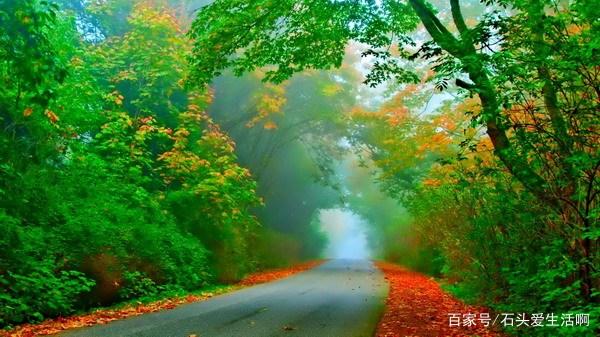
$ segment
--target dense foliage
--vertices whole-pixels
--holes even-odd
[[[266,255],[261,260],[278,264],[318,255],[327,244],[326,238],[315,220],[319,209],[333,207],[340,203],[339,181],[334,177],[333,162],[345,151],[337,144],[345,134],[343,112],[354,103],[354,72],[350,66],[336,72],[306,72],[282,84],[260,83],[263,72],[259,71],[242,78],[236,78],[230,75],[219,78],[214,83],[215,99],[208,112],[238,144],[236,149],[240,162],[254,173],[258,183],[258,192],[266,204],[256,214],[268,232],[257,243],[266,247],[258,249]]]
[[[398,221],[396,236],[405,236],[408,223],[418,251],[440,262],[433,272],[445,274],[458,294],[505,312],[529,312],[588,313],[593,319],[589,328],[560,328],[560,335],[589,336],[597,334],[600,281],[598,151],[599,54],[598,13],[594,1],[512,0],[462,4],[457,0],[436,3],[442,11],[424,0],[344,1],[252,1],[217,0],[200,11],[189,35],[194,39],[193,78],[203,84],[229,66],[238,74],[268,65],[267,79],[279,84],[300,70],[340,67],[347,42],[361,42],[365,48],[363,54],[372,65],[365,82],[374,86],[391,83],[391,99],[374,112],[358,108],[350,114],[350,140],[365,163],[376,167],[375,175],[385,193],[403,203],[411,217],[395,220],[381,219],[387,224],[379,228],[382,238],[395,234],[390,221]],[[437,96],[438,107],[429,109],[425,92],[435,90],[450,92],[445,96]],[[555,335],[553,328],[531,329],[519,328],[517,335]],[[364,195],[358,202],[367,218],[371,216],[363,203],[377,201],[377,195]],[[402,241],[385,240],[383,252],[394,253],[393,245]],[[428,35],[416,31],[420,23]]]
[[[0,307],[0,326],[8,326],[124,301],[198,289],[211,283],[235,281],[252,270],[318,256],[328,242],[318,223],[319,209],[346,208],[370,223],[369,239],[378,256],[442,278],[457,296],[500,312],[523,313],[590,314],[590,326],[507,329],[518,336],[596,336],[600,325],[600,228],[599,185],[600,19],[595,0],[513,0],[431,0],[148,0],[0,0]]]
[[[169,8],[142,2],[132,7],[121,34],[100,33],[102,26],[94,34],[82,32],[82,15],[76,11],[63,11],[53,4],[42,0],[0,1],[0,75],[3,84],[0,97],[0,325],[39,320],[48,316],[65,315],[84,308],[171,291],[196,289],[217,280],[235,280],[254,267],[256,258],[248,248],[258,224],[250,210],[261,203],[256,194],[256,184],[248,170],[237,164],[233,142],[204,111],[212,98],[206,88],[191,90],[184,87],[187,74],[186,59],[190,45],[177,18]],[[111,11],[100,3],[83,18],[99,13],[94,22],[102,22]]]

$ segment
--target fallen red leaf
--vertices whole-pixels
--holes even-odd
[[[59,317],[47,320],[38,324],[23,324],[10,331],[0,330],[0,337],[31,337],[54,334],[64,330],[75,328],[107,323],[113,321],[129,317],[162,310],[172,309],[180,305],[193,302],[205,300],[212,297],[217,294],[211,292],[197,294],[191,294],[186,296],[167,299],[145,304],[139,302],[116,310],[110,309],[102,309],[89,313],[81,315],[68,317]],[[233,290],[252,285],[267,282],[286,277],[291,275],[315,267],[324,261],[312,261],[292,266],[288,268],[284,268],[259,272],[250,275],[229,289]]]
[[[502,337],[501,333],[486,329],[483,325],[472,327],[461,326],[457,327],[450,327],[448,314],[452,313],[469,314],[489,313],[489,310],[479,307],[469,306],[454,298],[443,291],[435,280],[422,274],[416,273],[394,264],[382,262],[376,262],[377,267],[384,272],[385,278],[389,285],[389,291],[385,311],[379,323],[375,337],[395,337],[399,336],[412,337],[459,337],[468,336],[491,337]]]

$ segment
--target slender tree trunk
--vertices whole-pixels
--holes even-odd
[[[522,184],[540,200],[557,211],[560,211],[560,204],[548,187],[546,181],[531,168],[526,159],[516,153],[507,135],[501,108],[495,89],[486,72],[482,61],[469,37],[469,32],[460,11],[458,0],[451,0],[453,18],[460,32],[462,39],[458,41],[439,20],[426,4],[425,0],[409,0],[411,5],[419,17],[436,44],[461,61],[465,70],[474,84],[467,88],[479,96],[481,103],[483,120],[487,128],[487,133],[494,146],[494,152],[507,168],[511,174],[517,178]]]

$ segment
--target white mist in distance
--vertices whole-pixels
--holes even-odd
[[[350,211],[342,209],[327,209],[319,211],[319,219],[322,230],[326,233],[329,241],[325,251],[325,258],[367,259],[371,256],[371,252],[368,246],[367,237],[365,230],[366,225],[360,217]]]

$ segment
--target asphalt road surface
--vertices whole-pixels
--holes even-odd
[[[174,309],[139,316],[89,328],[71,330],[58,335],[62,337],[113,337],[117,336],[156,337],[187,337],[195,335],[199,337],[249,337],[288,336],[325,337],[349,337],[372,336],[383,309],[387,291],[387,286],[383,276],[368,260],[331,260],[315,268],[281,280],[255,286],[215,297],[208,300],[184,305]]]

